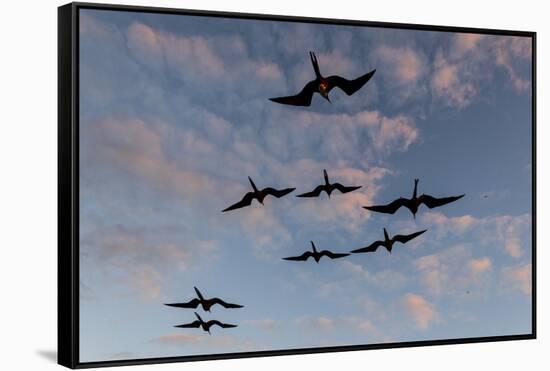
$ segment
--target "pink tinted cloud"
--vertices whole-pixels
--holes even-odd
[[[455,39],[455,44],[454,48],[457,53],[462,54],[469,51],[473,50],[477,47],[479,43],[485,36],[481,34],[463,33],[457,33]]]
[[[459,108],[468,105],[477,94],[477,90],[473,82],[467,80],[460,74],[461,70],[461,64],[451,62],[440,55],[436,58],[435,69],[431,82],[432,89],[437,96],[445,99],[448,105],[459,107]]]
[[[528,264],[519,265],[505,268],[503,271],[503,274],[506,280],[510,283],[512,288],[520,291],[524,294],[528,296],[532,296],[532,266],[529,262]]]
[[[522,37],[510,37],[499,39],[494,45],[495,63],[505,69],[510,79],[515,90],[519,92],[525,92],[529,91],[531,84],[528,78],[521,77],[514,67],[514,61],[517,59],[526,59],[530,58],[532,54],[531,49],[531,44],[530,39]]]
[[[257,319],[245,320],[243,323],[250,326],[257,327],[268,330],[273,330],[279,326],[281,324],[277,321],[272,319],[267,318],[265,319]]]
[[[391,71],[389,74],[394,80],[401,84],[414,83],[421,77],[424,71],[424,63],[422,59],[414,49],[407,47],[399,47],[381,46],[374,51],[375,56],[385,67]]]
[[[85,259],[97,259],[96,265],[111,279],[112,283],[137,293],[141,298],[148,301],[156,299],[161,295],[164,282],[164,272],[168,266],[172,270],[186,271],[192,262],[196,262],[198,258],[213,258],[218,248],[218,242],[211,240],[191,240],[185,244],[173,242],[151,242],[145,237],[148,232],[142,230],[132,229],[120,225],[112,227],[101,226],[81,239],[81,248]]]
[[[419,274],[422,285],[425,287],[428,293],[434,296],[455,295],[471,287],[483,287],[487,284],[493,264],[489,257],[482,257],[476,258],[472,257],[472,252],[471,248],[461,245],[456,245],[432,254],[423,256],[413,261],[413,266]]]
[[[517,93],[525,93],[529,91],[531,84],[528,76],[522,76],[517,68],[517,63],[529,60],[532,56],[530,39],[523,37],[499,36],[491,36],[475,34],[456,34],[453,41],[452,46],[449,50],[440,49],[436,55],[430,84],[433,94],[448,105],[459,108],[467,106],[481,93],[482,83],[492,80],[494,76],[488,73],[493,67],[505,69],[512,87]]]
[[[238,35],[205,37],[201,36],[182,36],[167,32],[158,30],[144,23],[134,22],[127,28],[128,45],[134,56],[151,67],[157,68],[164,63],[185,78],[193,78],[197,76],[207,80],[216,80],[220,83],[227,81],[233,81],[240,78],[253,76],[265,81],[277,81],[282,79],[282,72],[277,64],[263,60],[254,60],[249,57],[245,43]],[[219,49],[228,49],[234,57],[229,65],[220,54]]]
[[[500,215],[478,218],[471,215],[466,215],[454,217],[448,217],[441,212],[428,211],[421,216],[424,223],[437,227],[438,237],[442,237],[448,234],[461,234],[467,232],[472,232],[477,235],[480,239],[486,243],[492,243],[502,247],[507,254],[515,258],[520,258],[523,254],[522,237],[528,231],[531,226],[531,215],[525,214],[515,216],[507,215]]]
[[[142,178],[150,184],[163,190],[184,194],[204,192],[210,189],[211,183],[208,176],[185,168],[172,159],[168,158],[164,150],[167,138],[170,134],[171,129],[165,124],[157,122],[147,122],[136,118],[122,119],[108,118],[98,122],[90,123],[88,130],[88,139],[92,141],[95,148],[85,151],[92,156],[98,156],[91,160],[98,166],[117,167],[124,173],[129,173]],[[181,138],[187,149],[199,154],[212,154],[214,150],[213,145],[189,132],[180,132]]]
[[[230,348],[235,348],[248,351],[257,349],[259,347],[253,341],[243,340],[231,335],[224,335],[218,334],[215,336],[211,336],[208,334],[194,333],[190,334],[184,333],[170,333],[153,339],[151,341],[156,343],[175,346],[194,345],[203,345]]]
[[[491,269],[492,265],[491,259],[488,257],[481,257],[483,258],[473,259],[468,262],[468,266],[470,270],[471,270],[473,274],[478,274],[486,271],[490,269]]]
[[[412,317],[416,324],[418,328],[422,329],[426,329],[433,323],[438,319],[438,314],[434,306],[430,303],[423,297],[420,295],[412,293],[408,293],[402,297],[402,301],[406,311]]]
[[[335,319],[327,317],[328,316],[308,317],[304,316],[304,317],[295,318],[294,323],[297,325],[305,328],[309,330],[320,330],[324,332],[329,332],[334,330],[335,323]]]

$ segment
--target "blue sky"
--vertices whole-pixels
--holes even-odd
[[[150,14],[80,10],[80,218],[81,242],[80,361],[157,357],[531,333],[531,51],[529,38]],[[316,94],[310,107],[299,108],[275,104],[266,99],[296,92],[314,76],[307,53],[315,50],[324,75],[338,74],[350,78],[377,68],[374,78],[351,98],[336,89],[331,92],[332,105]],[[248,175],[261,187],[296,187],[301,194],[322,183],[322,170],[326,168],[332,181],[363,187],[357,192],[309,200],[288,196],[224,214],[219,211],[239,200],[249,190]],[[331,261],[297,263],[280,260],[307,250],[311,239],[321,248],[347,252],[382,238],[385,226],[393,236],[428,228],[428,232],[405,245],[396,245],[391,256],[384,250]],[[202,317],[240,325],[233,329],[214,328],[212,337],[199,330],[172,327],[195,319],[192,311],[165,307],[162,303],[190,300],[197,285],[206,296],[216,296],[245,305],[244,309],[224,310],[218,307]],[[392,216],[367,212],[360,206],[384,203],[412,193],[413,178],[420,178],[419,190],[438,197],[466,193],[462,200],[435,210],[421,209],[415,220],[405,209]]]

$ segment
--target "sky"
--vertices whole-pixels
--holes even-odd
[[[530,38],[382,28],[216,18],[84,9],[80,11],[80,362],[444,339],[531,333],[531,188],[531,42]],[[314,75],[308,52],[315,51],[323,74],[353,78],[375,69],[377,74],[350,98],[336,88],[330,94],[331,104],[316,93],[310,107],[291,107],[270,102],[267,98],[296,94]],[[199,329],[179,329],[172,326],[195,320],[192,310],[167,307],[162,304],[194,299],[193,285],[205,295],[244,305],[242,309],[215,308],[201,317],[239,325],[232,329],[213,328],[211,336]],[[304,253],[313,240],[318,248],[344,253],[383,238],[383,227],[392,235],[429,230],[405,245],[396,244],[390,255],[385,249],[335,260],[288,262],[280,258]],[[391,215],[368,212],[360,206],[388,203],[398,197],[412,195],[415,177],[420,179],[418,191],[438,197],[466,194],[461,200],[436,209],[421,208],[415,219],[405,208]],[[251,190],[247,175],[260,187],[297,188],[291,195],[226,213],[220,212]],[[323,183],[323,169],[327,169],[331,181],[362,188],[355,192],[309,199],[293,197]]]

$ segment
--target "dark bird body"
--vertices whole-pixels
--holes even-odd
[[[269,187],[263,189],[259,191],[256,186],[250,177],[248,178],[254,191],[246,193],[242,200],[221,211],[224,212],[241,208],[251,205],[253,199],[255,199],[262,204],[263,204],[264,199],[267,195],[271,195],[277,198],[280,198],[290,193],[296,189],[294,188],[287,188],[279,190]]]
[[[173,327],[182,328],[201,328],[206,332],[210,334],[210,328],[215,325],[216,325],[222,328],[233,328],[238,326],[236,325],[223,323],[217,320],[215,320],[203,321],[201,317],[195,312],[197,319],[196,321],[190,323],[178,325],[177,325]]]
[[[323,170],[325,182],[325,184],[317,186],[313,191],[302,194],[296,196],[299,197],[318,197],[324,190],[330,199],[331,194],[334,190],[338,190],[341,193],[346,193],[351,192],[362,187],[360,186],[351,186],[347,187],[339,183],[335,183],[331,184],[328,177],[326,170]]]
[[[282,104],[298,106],[310,106],[312,98],[314,93],[318,93],[325,99],[330,102],[329,93],[333,88],[338,87],[349,96],[353,94],[366,84],[374,74],[376,70],[372,71],[353,80],[348,80],[342,77],[335,75],[324,78],[321,74],[315,53],[310,52],[310,56],[316,76],[315,80],[308,82],[302,90],[297,95],[274,98],[270,98],[271,101]]]
[[[420,180],[416,179],[412,198],[408,199],[402,197],[386,205],[372,206],[364,206],[365,209],[377,212],[390,214],[394,214],[400,207],[404,206],[410,210],[414,218],[421,204],[425,204],[430,209],[442,206],[455,201],[463,197],[465,195],[438,198],[425,194],[423,194],[417,198],[417,185]]]
[[[196,309],[200,305],[204,311],[209,312],[212,306],[216,304],[220,305],[225,308],[241,308],[244,306],[236,304],[228,303],[216,297],[208,299],[205,299],[199,290],[195,286],[194,289],[197,295],[197,298],[195,298],[186,303],[178,303],[164,304],[168,306],[180,308],[189,308]]]
[[[307,251],[302,254],[303,255],[283,258],[283,260],[296,261],[305,261],[312,257],[318,263],[323,256],[330,257],[328,258],[334,259],[344,257],[351,254],[345,253],[334,253],[328,250],[317,251],[317,250],[313,242],[314,241],[310,241],[312,246],[312,251]]]
[[[351,251],[353,253],[357,253],[374,252],[381,246],[385,247],[390,254],[393,247],[394,242],[399,242],[403,244],[413,239],[427,231],[425,230],[419,231],[412,234],[406,235],[396,235],[391,238],[389,236],[386,229],[384,228],[384,241],[376,241],[369,245],[369,246]]]

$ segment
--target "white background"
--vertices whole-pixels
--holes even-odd
[[[52,0],[22,1],[11,0],[2,3],[0,42],[1,58],[0,99],[0,170],[2,174],[0,212],[0,276],[0,336],[1,342],[0,367],[5,370],[38,370],[61,369],[55,362],[56,340],[57,148],[57,7],[64,2]],[[549,258],[545,251],[550,238],[549,228],[550,198],[546,192],[550,187],[550,178],[547,163],[550,159],[549,130],[545,125],[548,99],[545,89],[549,87],[550,23],[544,1],[399,0],[367,1],[340,0],[336,1],[309,1],[281,0],[265,2],[247,0],[139,1],[120,1],[126,4],[336,18],[536,31],[538,35],[538,130],[538,182],[538,254],[538,340],[308,355],[130,367],[126,369],[185,370],[259,370],[302,369],[331,370],[344,367],[348,370],[382,369],[433,370],[534,370],[547,369],[550,349],[547,294]]]

